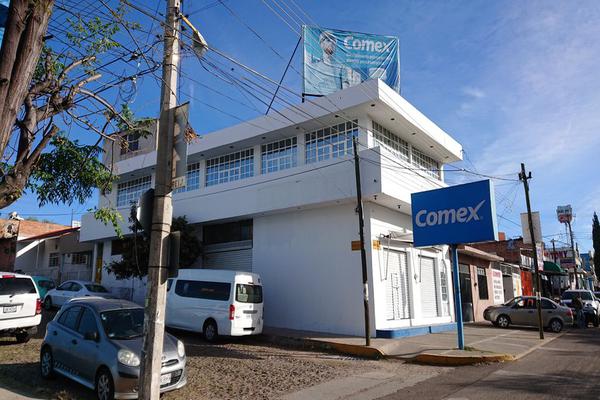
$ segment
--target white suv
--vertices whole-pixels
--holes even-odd
[[[18,343],[24,343],[28,341],[31,335],[37,333],[37,327],[41,322],[41,302],[38,291],[31,277],[30,276],[6,272],[0,272],[0,335],[5,336],[15,336]]]

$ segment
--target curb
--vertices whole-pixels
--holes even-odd
[[[312,350],[317,349],[322,351],[333,352],[340,354],[371,359],[381,359],[387,357],[383,352],[376,348],[359,345],[346,344],[321,340],[293,337],[264,334],[262,336],[263,340],[285,346],[298,346],[310,349]]]
[[[409,362],[429,365],[442,366],[463,366],[484,363],[493,363],[510,361],[514,361],[518,358],[509,354],[496,354],[476,356],[464,355],[466,356],[456,355],[440,355],[423,353],[425,354],[420,354],[411,359],[407,360]]]

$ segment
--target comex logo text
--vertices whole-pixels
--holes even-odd
[[[415,222],[418,227],[452,224],[457,223],[466,223],[472,221],[478,221],[482,218],[478,214],[479,210],[485,202],[485,200],[483,200],[474,207],[469,206],[456,209],[448,209],[433,211],[429,211],[425,209],[418,212],[415,217]]]

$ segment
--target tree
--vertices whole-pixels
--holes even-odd
[[[598,216],[596,212],[594,212],[592,222],[592,238],[593,242],[594,254],[593,260],[596,276],[600,278],[600,222]]]
[[[118,111],[101,95],[109,89],[118,90],[125,85],[135,85],[135,79],[142,74],[152,72],[159,68],[159,64],[151,61],[142,53],[145,49],[129,50],[115,38],[123,30],[135,41],[133,33],[140,26],[125,19],[125,8],[122,3],[114,10],[103,0],[99,0],[107,9],[107,13],[92,15],[55,5],[53,0],[11,0],[0,55],[0,155],[4,156],[0,164],[0,209],[8,206],[21,197],[26,189],[36,194],[40,204],[83,202],[93,193],[94,189],[109,190],[115,178],[110,167],[99,161],[101,140],[108,140],[119,145],[126,142],[118,135],[110,135],[125,129],[138,129],[136,122],[127,106]],[[54,7],[69,16],[56,21],[62,27],[61,36],[46,35]],[[95,144],[84,144],[72,139],[66,131],[76,126],[96,137]],[[95,217],[117,224],[117,214],[110,209],[97,209]],[[140,72],[137,59],[142,55],[149,69]],[[105,67],[119,65],[120,75]],[[110,56],[114,56],[114,60],[102,63]],[[135,73],[125,74],[133,69]]]
[[[150,247],[149,235],[134,234],[134,236],[122,239],[122,246],[123,251],[120,260],[112,262],[105,267],[109,273],[113,273],[119,279],[125,279],[133,277],[140,278],[146,276],[148,272],[148,259]],[[186,216],[178,217],[173,219],[171,227],[171,231],[181,231],[181,237],[180,262],[180,267],[188,267],[192,265],[201,253],[201,246],[193,228],[187,221]],[[136,232],[141,226],[135,227],[136,222],[130,219],[132,223],[131,229]]]

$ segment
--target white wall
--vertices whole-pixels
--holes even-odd
[[[128,296],[133,290],[133,301],[139,304],[143,304],[146,292],[146,278],[142,279],[131,279],[119,280],[114,274],[110,274],[106,269],[105,266],[111,262],[119,260],[121,257],[120,255],[114,256],[111,255],[111,241],[104,241],[102,259],[103,266],[102,273],[101,284],[111,291],[113,293],[129,300]]]
[[[364,326],[360,251],[351,251],[351,240],[358,240],[358,224],[353,203],[310,210],[303,210],[254,218],[253,271],[260,274],[264,281],[265,322],[267,326],[355,335],[364,335]]]

